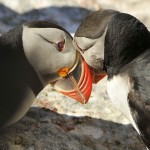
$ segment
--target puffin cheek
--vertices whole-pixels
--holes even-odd
[[[89,66],[92,77],[92,81],[95,85],[96,84],[106,76],[106,72],[101,69],[103,65],[102,59],[99,59],[102,57],[95,52],[89,52],[93,50],[89,49],[84,55],[84,57]]]

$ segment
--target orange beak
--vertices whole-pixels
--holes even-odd
[[[95,85],[96,84],[101,80],[107,75],[105,71],[98,71],[97,73],[97,70],[93,68],[90,67],[90,69],[92,76],[92,81]]]
[[[62,68],[59,71],[58,69],[58,74],[62,77],[54,83],[53,82],[53,86],[55,90],[60,92],[70,97],[83,104],[87,103],[90,97],[92,89],[92,76],[89,68],[87,64],[80,54],[77,52],[78,53],[77,58],[78,56],[76,63],[75,61],[75,65],[70,69],[66,67]]]

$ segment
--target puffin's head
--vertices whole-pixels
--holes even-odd
[[[74,49],[72,42],[72,38],[70,34],[66,30],[59,26],[48,22],[42,21],[34,21],[29,23],[25,23],[23,26],[23,43],[24,51],[28,61],[38,74],[39,78],[44,86],[50,83],[56,90],[68,96],[73,98],[82,103],[86,103],[90,97],[92,86],[92,80],[90,72],[87,65],[84,60],[81,56],[79,52]]]
[[[76,49],[80,51],[86,61],[91,69],[91,71],[93,78],[93,83],[96,83],[103,78],[106,74],[103,70],[104,66],[103,67],[104,57],[104,50],[105,36],[107,31],[107,27],[109,22],[113,15],[114,15],[120,12],[113,10],[101,10],[93,12],[86,17],[80,25],[77,30],[75,34],[73,42]]]

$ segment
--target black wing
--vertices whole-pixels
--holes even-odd
[[[130,92],[128,96],[129,102],[130,107],[133,118],[137,125],[139,130],[140,130],[140,134],[144,142],[150,150],[150,49],[147,50],[147,51],[132,62],[127,66],[126,67],[127,71],[132,79],[133,84],[134,82],[134,87],[132,91]]]

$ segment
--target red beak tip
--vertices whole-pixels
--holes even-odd
[[[79,85],[78,84],[78,89],[79,90],[75,89],[72,91],[64,92],[62,91],[63,94],[68,96],[74,99],[80,103],[82,104],[86,104],[88,101],[90,97],[92,90],[92,76],[87,64],[83,58],[82,61],[84,68],[83,76]]]

